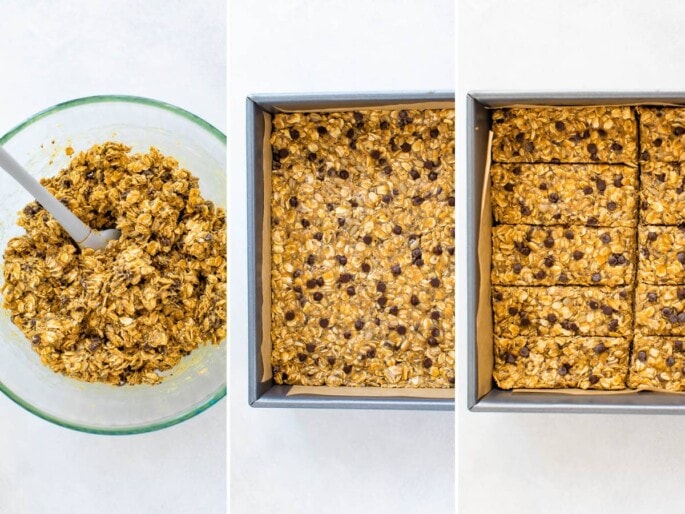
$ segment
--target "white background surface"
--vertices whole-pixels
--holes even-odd
[[[668,416],[500,414],[468,413],[465,408],[465,319],[458,326],[460,394],[459,431],[460,514],[525,513],[658,513],[683,511],[681,497],[685,418]],[[679,1],[576,0],[572,1],[521,0],[514,2],[487,0],[459,0],[458,43],[459,80],[458,127],[465,127],[465,95],[468,90],[482,89],[515,90],[651,90],[668,89],[685,91],[685,39],[683,35],[685,4]],[[458,131],[457,170],[465,170],[465,131]],[[465,286],[458,288],[456,313],[465,313]],[[457,198],[465,198],[465,174],[457,172]],[[465,225],[457,224],[457,238],[465,245]],[[465,219],[465,204],[457,201],[457,219]],[[458,267],[457,283],[465,284],[465,267]]]
[[[226,9],[221,0],[194,2],[171,0],[146,1],[120,0],[116,2],[3,0],[0,4],[0,134],[7,131],[36,112],[65,100],[96,94],[120,93],[147,96],[175,104],[197,114],[224,131],[226,126]],[[150,434],[120,437],[93,436],[70,431],[39,419],[0,395],[0,514],[69,514],[94,513],[169,514],[184,513],[223,514],[226,510],[226,400],[181,425]]]
[[[230,16],[231,72],[229,82],[230,106],[230,160],[235,176],[231,217],[232,308],[232,351],[230,363],[232,514],[407,513],[453,514],[454,508],[454,412],[412,412],[254,409],[247,404],[247,353],[246,256],[242,249],[246,238],[245,169],[245,98],[247,94],[263,92],[370,91],[454,89],[454,0],[423,2],[419,0],[336,1],[292,0],[286,2],[270,1],[233,1]]]

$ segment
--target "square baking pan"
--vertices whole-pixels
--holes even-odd
[[[498,389],[492,379],[492,370],[479,369],[479,357],[477,323],[480,277],[478,242],[489,133],[491,126],[490,108],[516,105],[529,106],[559,105],[572,106],[632,104],[674,104],[685,105],[685,92],[529,92],[521,93],[487,92],[469,92],[466,97],[467,121],[467,287],[468,298],[467,321],[468,374],[467,393],[467,407],[474,412],[507,411],[511,412],[634,413],[685,414],[685,395],[647,391],[609,394],[594,391],[586,394],[575,394],[547,392],[513,392]],[[481,368],[487,367],[486,360],[481,355]]]
[[[425,92],[371,93],[282,95],[252,95],[246,99],[247,133],[248,242],[249,377],[248,401],[251,406],[260,407],[336,408],[426,410],[454,410],[454,389],[423,389],[355,388],[304,387],[276,384],[271,376],[271,368],[264,345],[270,344],[269,335],[270,276],[269,272],[270,240],[269,208],[270,180],[268,166],[270,159],[270,149],[265,135],[269,134],[271,115],[278,112],[305,111],[309,112],[334,109],[347,110],[358,110],[389,107],[398,108],[426,108],[430,106],[454,108],[454,93],[443,91]]]

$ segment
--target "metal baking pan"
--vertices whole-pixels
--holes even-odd
[[[289,395],[292,386],[276,384],[272,379],[265,376],[265,365],[261,351],[263,340],[262,328],[263,324],[262,308],[266,291],[262,279],[263,266],[262,260],[265,243],[263,236],[265,206],[270,200],[264,196],[264,182],[269,180],[263,169],[265,123],[264,114],[286,111],[314,111],[333,108],[356,109],[404,104],[435,102],[449,102],[452,109],[454,104],[454,93],[445,91],[422,92],[372,93],[281,95],[252,95],[246,99],[247,133],[248,246],[249,378],[248,399],[250,406],[259,407],[366,409],[434,410],[454,410],[454,388],[450,398],[432,398],[400,396],[387,396],[389,390],[381,391],[384,395],[373,395],[377,388],[368,388],[363,396],[341,395],[339,390],[336,395],[312,394]]]
[[[574,395],[548,392],[540,393],[531,392],[515,393],[497,388],[492,380],[490,391],[478,393],[479,379],[478,366],[476,321],[480,275],[478,263],[478,233],[490,122],[489,108],[511,105],[579,105],[644,104],[652,103],[685,104],[685,92],[520,92],[468,92],[466,99],[467,117],[467,278],[468,307],[467,312],[467,338],[468,358],[467,408],[475,412],[540,412],[666,414],[685,414],[685,396],[671,393],[646,392],[619,394],[602,394]]]

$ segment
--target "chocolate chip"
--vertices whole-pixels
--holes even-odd
[[[396,264],[391,267],[391,271],[394,276],[397,276],[401,274],[401,268],[399,264]]]
[[[359,331],[363,329],[364,323],[362,320],[359,319],[355,321],[354,325],[355,329]]]
[[[403,325],[399,325],[396,327],[396,331],[397,331],[399,335],[405,335],[407,331],[407,328]]]
[[[389,127],[390,126],[388,121],[384,120],[380,122],[379,126],[381,130],[387,130]]]
[[[432,347],[437,346],[438,346],[439,343],[436,337],[430,336],[427,341],[428,345]]]
[[[308,159],[311,163],[312,162],[316,161],[317,157],[317,154],[315,153],[309,153],[308,155]]]
[[[343,368],[343,372],[346,374],[350,374],[352,370],[352,366],[350,365],[345,365]]]
[[[435,320],[439,320],[441,316],[439,311],[432,311],[431,314],[431,319]]]
[[[561,272],[558,278],[558,281],[562,283],[566,283],[569,281],[568,277],[565,273]]]
[[[666,364],[670,367],[674,366],[675,362],[675,359],[671,356],[669,356],[666,360]]]
[[[430,285],[435,288],[439,287],[441,283],[439,279],[437,278],[432,278],[430,281]]]
[[[409,143],[405,142],[400,147],[402,151],[402,152],[407,153],[411,151],[411,146]]]
[[[323,318],[319,320],[319,324],[321,328],[327,328],[329,325],[329,321],[327,318]]]
[[[347,170],[343,169],[344,170],[340,170],[339,175],[340,178],[344,180],[347,180],[349,177],[349,173]]]
[[[618,264],[618,260],[615,254],[611,254],[608,259],[608,264],[611,266],[615,266]]]
[[[641,155],[641,160],[645,161],[649,161],[650,157],[650,155],[648,151],[643,151]]]
[[[318,282],[314,279],[308,279],[306,282],[306,287],[310,289],[316,287],[317,283]]]
[[[316,285],[320,287],[322,287],[324,284],[324,279],[321,277],[320,277],[316,279]]]
[[[307,358],[306,354],[300,353],[297,354],[298,359],[300,362],[304,362]]]
[[[523,132],[519,132],[515,137],[515,140],[520,143],[522,143],[523,142],[525,138],[525,134]]]
[[[656,293],[652,292],[651,292],[647,294],[647,296],[648,300],[653,303],[657,301],[657,297]]]
[[[290,130],[289,128],[289,133],[292,140],[296,140],[299,139],[300,135],[299,131],[297,129],[291,128]]]
[[[664,307],[661,312],[663,317],[669,318],[673,313],[672,309],[668,307]]]
[[[436,172],[432,171],[428,174],[428,178],[430,181],[434,181],[437,180],[438,176],[438,175]]]
[[[522,269],[522,265],[518,263],[514,263],[512,267],[513,272],[516,274],[520,274],[520,273]]]
[[[525,151],[531,153],[529,152],[533,152],[534,148],[534,144],[531,142],[527,142],[524,146]]]
[[[678,252],[677,255],[677,259],[681,264],[685,264],[685,252]]]
[[[646,352],[642,351],[639,351],[637,355],[638,360],[642,361],[640,362],[645,362],[646,360]]]
[[[551,268],[554,264],[555,260],[553,256],[549,255],[550,256],[546,256],[544,260],[544,265],[549,268],[550,266]]]
[[[549,313],[546,318],[549,323],[554,324],[557,320],[558,319],[556,315],[553,313]]]
[[[539,271],[534,274],[536,275],[534,275],[536,279],[541,280],[545,278],[546,276],[546,272],[543,270],[539,270]]]
[[[350,339],[352,335],[349,331],[345,331],[343,334],[343,337],[348,340]]]
[[[313,265],[316,261],[316,259],[314,255],[310,254],[306,261],[308,265]]]
[[[622,152],[623,148],[624,147],[620,144],[616,142],[613,142],[611,146],[611,150],[618,153],[618,152]]]
[[[561,121],[556,121],[555,124],[555,129],[558,131],[564,131],[565,129],[565,124]]]
[[[662,145],[663,141],[661,138],[657,138],[653,140],[653,145],[658,148],[659,147]]]
[[[389,314],[397,316],[396,315],[398,314],[399,310],[397,306],[393,306],[388,310]]]
[[[679,340],[677,340],[674,342],[674,346],[677,351],[682,351],[683,349],[683,341]]]
[[[582,251],[576,250],[575,250],[572,255],[573,259],[577,261],[577,260],[581,260],[584,256],[584,254]]]
[[[614,319],[612,319],[609,323],[608,328],[610,332],[615,332],[618,328],[618,320]]]
[[[412,169],[410,172],[410,177],[414,180],[416,180],[420,178],[420,174],[416,169]]]
[[[590,154],[596,154],[598,150],[598,149],[595,143],[591,143],[587,145],[587,149]]]
[[[331,366],[335,365],[336,361],[336,357],[332,356],[327,356],[326,359],[329,365]]]
[[[601,342],[595,346],[594,349],[593,349],[596,354],[600,354],[606,351],[606,347],[603,342],[602,344]]]
[[[513,306],[512,306],[508,308],[508,312],[511,316],[515,316],[519,312],[517,307]]]
[[[617,204],[615,202],[611,201],[610,200],[607,204],[607,209],[611,212],[612,212],[617,208]]]
[[[349,201],[350,205],[354,208],[358,207],[358,202],[354,199],[353,199]]]
[[[510,364],[515,364],[516,360],[516,357],[508,352],[506,352],[504,356],[505,361]]]
[[[362,267],[362,271],[366,273],[370,272],[371,268],[371,266],[367,263],[363,263],[361,267]]]
[[[591,277],[592,282],[598,283],[597,282],[601,281],[601,274],[599,273],[593,273]]]
[[[432,252],[433,254],[438,256],[442,254],[443,252],[441,245],[437,244],[432,250]]]
[[[434,139],[438,138],[439,134],[439,132],[438,128],[432,128],[430,131],[430,136],[433,140]]]
[[[588,302],[588,306],[592,309],[595,310],[599,308],[600,307],[599,303],[595,300],[591,300]]]
[[[349,128],[345,134],[347,138],[352,139],[354,136],[354,130],[353,128]]]
[[[602,192],[606,190],[606,183],[603,179],[599,178],[596,180],[596,184],[598,191]]]
[[[571,240],[574,239],[574,233],[572,230],[568,229],[564,231],[564,235],[567,239]]]
[[[530,352],[530,351],[527,347],[523,346],[519,351],[519,354],[520,356],[525,358],[529,356]]]
[[[544,182],[538,185],[539,189],[545,191],[549,188],[548,187],[547,183]]]
[[[313,295],[313,299],[318,302],[322,300],[323,299],[323,295],[322,293],[317,291]]]
[[[378,160],[380,157],[380,151],[376,149],[372,150],[371,149],[370,155],[374,160]]]
[[[613,183],[615,187],[619,188],[623,187],[623,182],[622,184],[623,176],[621,175],[617,175],[614,179]]]
[[[554,203],[558,203],[558,202],[560,199],[559,195],[556,193],[551,193],[549,196],[549,198],[550,202]]]
[[[660,174],[656,174],[655,177],[657,181],[662,183],[665,182],[666,178],[666,175],[662,173]]]
[[[366,245],[370,245],[372,242],[372,238],[370,235],[366,235],[363,237],[363,241]]]
[[[447,199],[449,207],[450,206],[454,206],[455,204],[455,197],[453,196],[451,196]]]
[[[336,258],[339,264],[343,266],[345,266],[347,263],[348,262],[346,257],[343,255],[337,255]]]
[[[318,134],[322,136],[327,134],[327,130],[326,128],[322,126],[318,126],[317,129],[316,128]]]
[[[339,280],[340,283],[347,283],[351,281],[353,277],[352,276],[350,273],[344,273],[340,275]]]
[[[386,194],[382,196],[382,201],[387,204],[388,203],[390,203],[392,199],[392,196],[388,194]]]
[[[354,286],[349,286],[346,291],[349,296],[354,296],[356,293]]]
[[[323,237],[323,233],[322,232],[318,232],[314,234],[313,238],[319,241],[322,241]]]
[[[677,295],[678,299],[682,300],[685,299],[685,288],[681,288],[683,287],[677,289]]]
[[[615,312],[613,308],[610,306],[606,305],[602,307],[602,310],[603,314],[607,315],[611,315]]]
[[[299,204],[298,198],[294,196],[289,199],[289,203],[291,207],[297,207]]]
[[[681,127],[675,127],[673,130],[674,135],[679,136],[680,136],[683,134],[685,134],[685,128]]]
[[[569,368],[567,364],[562,364],[558,369],[558,373],[560,376],[564,376],[568,374],[569,370]]]
[[[598,221],[596,217],[588,217],[586,224],[589,226],[596,226],[598,225]]]
[[[412,295],[410,299],[410,303],[414,306],[416,306],[419,304],[419,300],[418,296],[414,294],[415,295]]]
[[[383,281],[379,281],[377,284],[376,288],[378,292],[382,292],[386,291],[386,285]]]
[[[431,359],[428,357],[426,357],[423,361],[423,366],[428,369],[432,367],[433,363],[432,359]]]

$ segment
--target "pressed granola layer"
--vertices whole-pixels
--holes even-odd
[[[492,187],[491,191],[492,207],[495,221],[508,224],[554,225],[573,224],[603,226],[635,226],[637,222],[637,169],[629,166],[582,164],[572,165],[550,164],[495,164],[491,166]]]
[[[597,162],[634,164],[637,160],[637,123],[633,107],[598,107],[564,107],[496,109],[492,111],[492,125],[494,133],[492,155],[494,162],[530,162],[583,163]]]
[[[499,225],[492,228],[492,283],[500,285],[604,285],[617,286],[631,283],[635,262],[635,247],[634,228],[601,228],[582,226],[563,227],[559,226],[547,227],[519,225]]]
[[[639,245],[639,251],[638,282],[647,284],[676,285],[685,284],[685,227],[671,226],[640,226],[638,239]]]
[[[659,336],[641,336],[636,334],[633,344],[633,349],[628,384],[632,388],[649,387],[678,392],[685,391],[685,355],[683,338]]]
[[[219,343],[226,336],[226,223],[224,211],[202,197],[196,177],[154,148],[147,154],[134,154],[123,144],[108,142],[76,155],[67,168],[54,177],[42,180],[46,188],[92,229],[115,228],[122,230],[120,239],[110,242],[104,250],[79,249],[53,218],[36,202],[29,203],[20,214],[18,224],[26,230],[25,235],[10,240],[4,254],[4,283],[2,289],[5,305],[12,313],[12,320],[24,333],[43,362],[55,371],[76,379],[121,384],[157,383],[163,378],[159,373],[170,369],[203,342]]]
[[[680,162],[665,163],[647,162],[640,165],[641,186],[640,191],[640,219],[641,223],[658,225],[662,224],[673,225],[685,223],[685,173]]]
[[[271,328],[273,373],[276,383],[309,385],[453,388],[454,384],[454,110],[372,111],[334,113],[282,114],[274,115],[271,142],[274,160],[272,178],[272,269],[271,274],[272,308]]]
[[[680,336],[685,335],[685,286],[663,286],[638,283],[635,298],[635,331],[644,335],[667,335]]]
[[[499,387],[503,389],[524,388],[570,388],[616,390],[625,389],[625,381],[628,370],[629,350],[629,340],[621,338],[577,337],[522,337],[511,339],[495,337],[495,366],[493,375]]]
[[[637,107],[640,119],[640,160],[644,162],[672,162],[685,160],[685,108],[665,107]]]
[[[493,311],[495,335],[510,338],[521,336],[632,336],[633,313],[631,290],[626,287],[613,288],[603,287],[556,286],[548,287],[495,287],[493,289]]]

